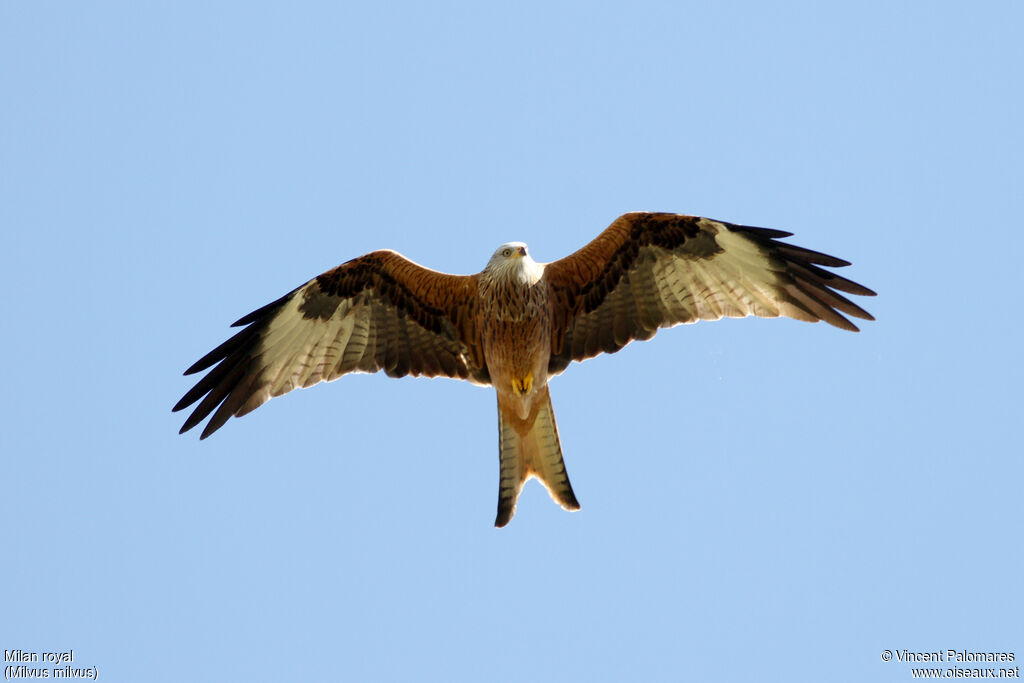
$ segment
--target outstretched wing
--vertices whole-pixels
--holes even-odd
[[[213,413],[200,438],[208,437],[231,417],[244,415],[275,396],[354,372],[374,372],[382,370],[394,378],[406,375],[445,376],[485,384],[489,382],[474,324],[477,298],[476,276],[450,275],[427,269],[392,251],[376,251],[338,266],[232,324],[245,328],[191,366],[185,375],[211,369],[173,408],[176,412],[200,401],[181,429],[182,434]]]
[[[848,266],[845,260],[776,241],[792,233],[731,224],[700,217],[673,214],[636,212],[623,215],[585,247],[567,257],[547,265],[544,276],[551,289],[553,313],[552,348],[549,373],[561,372],[573,360],[581,361],[602,352],[613,353],[635,339],[650,339],[659,328],[725,317],[785,317],[814,322],[822,320],[845,330],[859,331],[844,315],[873,321],[873,316],[837,292],[869,296],[875,292],[822,268]]]

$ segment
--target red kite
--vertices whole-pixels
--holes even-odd
[[[173,408],[175,412],[199,402],[180,430],[184,433],[212,414],[200,437],[207,437],[233,416],[243,416],[273,397],[350,373],[383,371],[390,376],[444,376],[496,387],[500,438],[500,482],[496,526],[505,526],[514,514],[519,493],[526,479],[537,476],[557,503],[567,510],[580,509],[565,469],[547,382],[573,362],[617,351],[633,340],[649,340],[660,328],[726,317],[787,317],[810,322],[823,321],[848,331],[859,330],[845,316],[873,320],[871,315],[838,292],[871,297],[875,292],[822,268],[850,265],[841,259],[776,241],[792,233],[675,214],[635,212],[621,216],[587,246],[560,260],[543,265],[532,260],[524,243],[512,242],[499,247],[480,274],[463,276],[429,270],[388,249],[373,252],[337,266],[233,324],[245,328],[192,365],[185,375],[210,370]]]

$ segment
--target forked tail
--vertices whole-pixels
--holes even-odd
[[[524,420],[519,418],[514,409],[503,407],[500,394],[498,400],[500,455],[499,500],[495,527],[504,527],[514,516],[518,497],[525,481],[531,477],[537,477],[546,488],[552,499],[566,510],[578,510],[580,506],[573,492],[565,467],[548,387],[546,385],[535,395],[529,416]]]

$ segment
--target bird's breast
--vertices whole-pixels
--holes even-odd
[[[528,411],[529,399],[535,391],[546,385],[551,340],[550,313],[545,290],[541,287],[506,286],[495,288],[482,299],[483,307],[481,325],[485,358],[492,382],[498,392],[522,405]]]

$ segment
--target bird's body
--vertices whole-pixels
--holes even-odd
[[[467,276],[449,275],[421,267],[393,251],[372,252],[334,268],[235,323],[245,328],[188,369],[186,375],[212,368],[176,405],[175,410],[200,402],[182,428],[182,433],[212,414],[202,436],[206,437],[233,416],[242,416],[272,397],[352,372],[384,371],[389,375],[447,376],[495,387],[499,411],[500,475],[497,527],[511,520],[522,484],[533,475],[542,481],[555,501],[567,509],[579,509],[565,469],[547,382],[574,361],[616,351],[634,339],[648,339],[660,328],[693,321],[752,315],[826,321],[845,330],[857,330],[841,313],[870,320],[871,315],[835,291],[872,296],[872,291],[820,267],[849,265],[843,260],[775,241],[787,233],[674,214],[634,213],[623,215],[588,245],[566,258],[545,265],[532,260],[525,244],[514,242],[500,246],[481,273]]]
[[[483,348],[490,379],[497,392],[499,419],[500,459],[499,509],[496,524],[502,527],[511,519],[521,486],[529,478],[534,475],[545,485],[554,500],[567,509],[579,509],[566,473],[547,383],[551,344],[551,312],[550,289],[544,277],[544,266],[533,261],[524,243],[508,243],[498,249],[479,278],[479,301],[488,303],[479,312]]]
[[[492,384],[498,393],[499,405],[504,405],[520,418],[525,419],[529,411],[530,400],[537,390],[546,384],[548,362],[550,355],[551,321],[548,285],[543,279],[543,266],[534,262],[523,244],[512,243],[501,246],[479,278],[479,301],[492,304],[479,311],[478,318],[481,329],[483,350]]]

